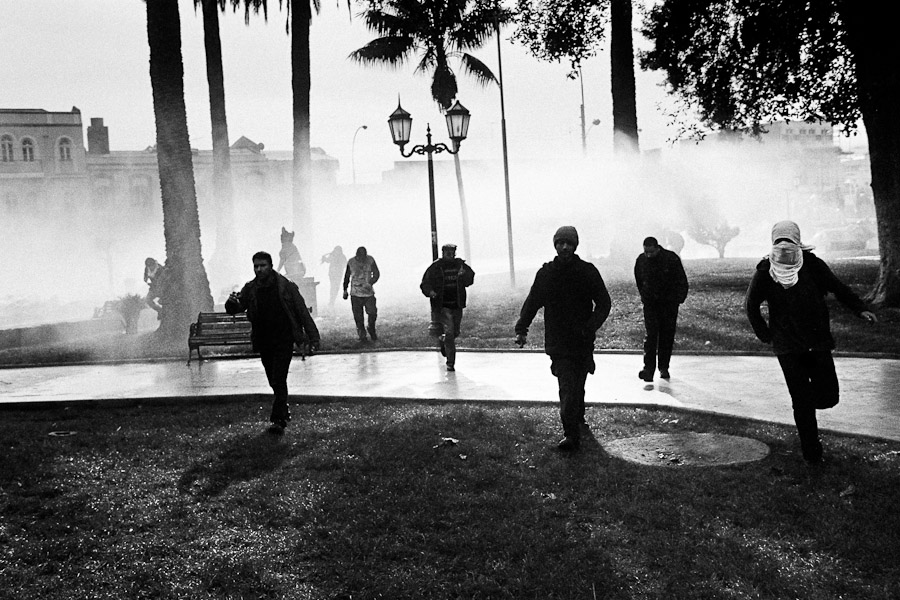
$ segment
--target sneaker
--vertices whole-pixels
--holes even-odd
[[[664,379],[669,380],[670,378],[670,374],[668,369],[660,369],[660,377]]]
[[[274,435],[281,435],[284,433],[286,424],[282,423],[273,423],[267,428],[267,432]]]
[[[557,449],[564,452],[572,452],[578,450],[580,444],[578,439],[570,436],[565,436],[557,445]]]
[[[637,374],[639,378],[646,382],[653,382],[653,374],[650,370],[644,369]]]
[[[374,328],[371,328],[367,330],[372,341],[377,341],[378,337]]]
[[[448,364],[446,367],[447,371],[450,372],[454,372],[455,370],[455,366],[453,365]]]
[[[439,338],[439,347],[440,353],[442,356],[446,356],[445,341],[445,337],[446,336],[442,335]]]

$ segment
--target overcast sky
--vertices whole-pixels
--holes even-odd
[[[78,106],[86,126],[91,118],[102,117],[109,128],[112,150],[139,150],[155,143],[148,59],[145,6],[140,0],[0,0],[0,37],[4,50],[0,107],[63,111]],[[355,154],[359,178],[373,178],[400,155],[391,143],[386,122],[398,99],[414,118],[412,143],[424,142],[425,124],[431,121],[436,141],[447,141],[445,124],[429,94],[430,79],[414,73],[413,64],[397,69],[363,67],[347,59],[348,54],[373,38],[355,12],[352,21],[345,3],[325,2],[312,27],[312,143],[341,160],[343,180],[348,179],[354,135],[362,124],[369,127],[357,134]],[[278,11],[278,0],[271,0],[268,23],[256,17],[245,27],[243,13],[223,15],[221,23],[230,140],[243,135],[273,150],[291,149],[290,47],[284,26],[286,15]],[[501,34],[510,159],[543,153],[581,153],[580,103],[579,81],[566,79],[567,65],[540,63],[510,41],[511,28]],[[186,96],[191,145],[196,148],[211,148],[202,22],[189,0],[180,1]],[[468,158],[498,157],[500,150],[500,106],[498,88],[481,88],[460,75],[460,101],[472,112],[472,123],[464,151]],[[606,152],[611,145],[611,104],[609,86],[608,50],[604,49],[584,67],[584,88],[587,123],[599,118],[602,123],[589,129],[588,140],[591,152]],[[643,149],[663,146],[670,135],[656,105],[665,99],[658,74],[638,73],[638,117]],[[497,73],[497,47],[495,38],[476,55]]]

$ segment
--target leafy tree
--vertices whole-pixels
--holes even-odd
[[[711,246],[717,250],[719,258],[724,258],[726,245],[740,233],[740,227],[731,227],[724,218],[718,218],[712,221],[695,221],[689,224],[687,232],[698,244]]]
[[[458,92],[456,75],[449,63],[451,58],[457,58],[463,70],[482,85],[498,82],[491,70],[481,61],[467,52],[482,47],[498,25],[509,21],[512,15],[493,0],[370,0],[364,18],[368,28],[381,36],[350,54],[350,58],[366,65],[387,63],[392,66],[400,66],[417,54],[421,55],[416,70],[432,73],[431,90],[432,97],[444,111],[450,108]],[[458,154],[454,156],[463,217],[464,253],[471,259],[467,214]]]
[[[639,136],[637,124],[633,42],[632,37],[632,0],[517,0],[517,30],[513,38],[527,47],[532,54],[541,60],[554,61],[569,60],[572,70],[569,77],[575,77],[582,63],[596,54],[598,44],[603,40],[609,20],[611,51],[611,85],[613,104],[614,149],[618,152],[636,152],[639,148]]]
[[[897,44],[896,27],[884,4],[846,0],[712,0],[665,0],[650,11],[643,32],[656,46],[642,57],[643,66],[665,71],[670,90],[696,110],[702,123],[710,127],[757,132],[762,131],[766,122],[779,119],[826,120],[851,132],[862,117],[868,138],[881,260],[879,277],[868,298],[872,303],[900,307],[900,117],[895,106],[900,93],[900,71],[896,66]]]
[[[156,128],[157,154],[163,211],[165,246],[169,281],[158,334],[168,341],[181,340],[188,330],[189,324],[198,312],[212,310],[213,302],[201,252],[199,219],[184,99],[183,70],[181,47],[180,17],[177,0],[153,0],[146,2],[148,39],[150,51],[150,72]]]

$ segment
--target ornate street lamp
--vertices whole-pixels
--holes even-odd
[[[388,122],[393,142],[398,145],[402,156],[408,158],[414,154],[427,155],[427,160],[429,187],[429,200],[431,224],[431,238],[433,261],[438,259],[438,245],[435,204],[435,193],[433,163],[432,155],[444,152],[458,154],[460,144],[467,136],[470,118],[470,112],[457,101],[446,112],[446,120],[449,136],[453,143],[453,149],[442,143],[433,144],[430,124],[427,125],[425,145],[416,145],[407,152],[403,149],[409,142],[412,124],[412,116],[401,107],[398,100],[398,108],[390,115]]]

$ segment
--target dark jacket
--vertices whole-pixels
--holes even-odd
[[[803,251],[803,265],[799,272],[797,284],[786,289],[772,278],[769,272],[770,262],[768,258],[762,260],[758,265],[747,292],[745,303],[746,314],[757,337],[764,343],[772,343],[775,354],[785,354],[810,350],[825,351],[833,349],[835,344],[830,331],[830,319],[825,297],[830,291],[843,304],[858,315],[868,309],[864,302],[846,285],[835,276],[826,263],[810,252]],[[768,324],[761,314],[760,307],[763,302],[767,302],[769,317]]]
[[[545,337],[545,352],[551,356],[583,356],[592,354],[595,334],[605,321],[611,311],[611,300],[603,279],[596,267],[575,255],[572,261],[566,265],[557,258],[541,267],[537,273],[529,294],[524,303],[515,327],[516,334],[527,335],[529,327],[539,309],[544,307]]]
[[[459,308],[466,308],[466,287],[473,285],[475,273],[462,259],[458,258],[449,259],[441,258],[432,263],[426,270],[423,276],[420,288],[423,294],[430,297],[432,291],[438,294],[431,301],[432,310],[439,310],[443,304],[444,282],[444,268],[451,265],[459,269],[456,291]]]
[[[674,252],[661,248],[659,252],[655,257],[651,258],[642,253],[636,260],[634,268],[635,280],[643,303],[675,303],[680,304],[684,302],[688,293],[688,281],[679,256]]]
[[[317,345],[320,340],[319,333],[305,302],[296,284],[277,272],[273,272],[276,282],[278,297],[290,322],[294,343],[301,344],[307,342]],[[259,319],[257,296],[259,287],[259,282],[255,279],[246,283],[239,294],[237,303],[230,299],[225,302],[225,310],[230,314],[235,314],[246,311],[251,325]],[[260,340],[255,327],[251,333],[251,340],[254,350],[258,350],[258,344],[265,341]]]

